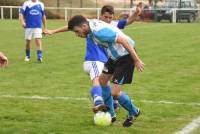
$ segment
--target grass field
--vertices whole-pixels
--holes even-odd
[[[73,33],[62,33],[49,37],[44,37],[43,41],[44,45],[44,63],[40,64],[36,62],[36,58],[35,45],[33,45],[32,52],[32,60],[28,63],[24,63],[24,49],[23,30],[19,25],[18,21],[0,21],[0,51],[5,52],[8,57],[10,62],[8,67],[4,69],[0,69],[0,134],[118,134],[172,134],[179,131],[192,121],[200,116],[200,27],[200,23],[189,24],[187,23],[180,24],[158,23],[137,23],[128,27],[124,32],[134,38],[137,44],[137,50],[140,56],[146,65],[143,73],[135,73],[133,84],[122,87],[134,100],[136,104],[141,110],[142,113],[131,128],[123,128],[121,125],[127,113],[121,108],[117,115],[117,122],[109,127],[98,127],[93,125],[92,101],[89,94],[91,84],[88,76],[83,73],[82,64],[84,60],[85,44],[84,39],[76,38]],[[61,21],[48,21],[48,26],[50,29],[62,26],[67,22]],[[190,133],[194,134],[199,134],[200,127]]]

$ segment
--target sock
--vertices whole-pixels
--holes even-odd
[[[91,90],[91,95],[93,99],[94,103],[94,106],[98,106],[99,105],[104,104],[102,96],[102,90],[101,86],[93,86]]]
[[[114,108],[115,110],[120,107],[119,104],[118,100],[114,100],[113,104],[114,102]]]
[[[30,49],[26,49],[25,51],[26,55],[26,57],[30,58]]]
[[[104,103],[110,108],[109,112],[111,115],[111,117],[115,117],[116,115],[114,110],[114,106],[113,102],[114,104],[113,98],[111,94],[111,90],[110,86],[105,86],[107,87],[102,87],[102,96],[103,94]]]
[[[38,59],[42,58],[42,50],[37,50],[37,55]]]
[[[124,108],[129,112],[129,116],[136,116],[138,112],[138,108],[134,105],[129,97],[123,92],[122,92],[121,96],[119,96],[118,100],[120,105]]]

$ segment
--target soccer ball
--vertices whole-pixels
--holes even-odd
[[[112,120],[110,113],[108,112],[104,112],[101,111],[97,112],[94,116],[94,124],[96,124],[98,126],[109,126],[111,123],[111,118]]]

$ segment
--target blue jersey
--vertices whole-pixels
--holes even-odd
[[[105,63],[106,61],[107,63],[108,57],[106,49],[99,45],[95,42],[94,41],[91,37],[88,36],[86,40],[87,44],[85,57],[85,61],[100,61]],[[120,20],[118,21],[112,21],[111,24],[112,25],[121,29],[123,29],[125,26],[127,22],[126,20]]]
[[[116,43],[117,37],[118,35],[122,36],[128,40],[131,47],[133,47],[135,46],[135,42],[129,37],[126,35],[120,30],[116,27],[112,25],[110,25],[102,21],[94,19],[89,21],[89,25],[91,30],[91,33],[89,35],[92,39],[100,45],[106,48],[107,48],[108,56],[114,60],[116,60],[122,56],[124,56],[128,54],[128,51],[120,44]]]
[[[26,1],[23,5],[20,10],[20,13],[23,14],[24,18],[25,18],[26,28],[42,28],[42,18],[44,15],[44,4],[38,0],[35,1],[37,2],[32,2],[32,0],[27,0],[29,1]]]

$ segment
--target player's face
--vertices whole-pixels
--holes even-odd
[[[73,30],[76,34],[77,36],[82,38],[86,38],[88,33],[89,33],[89,26],[86,24],[81,25],[83,26],[75,26]]]
[[[103,12],[105,13],[101,14],[101,20],[107,23],[110,23],[113,19],[113,14],[111,14],[108,12]]]

